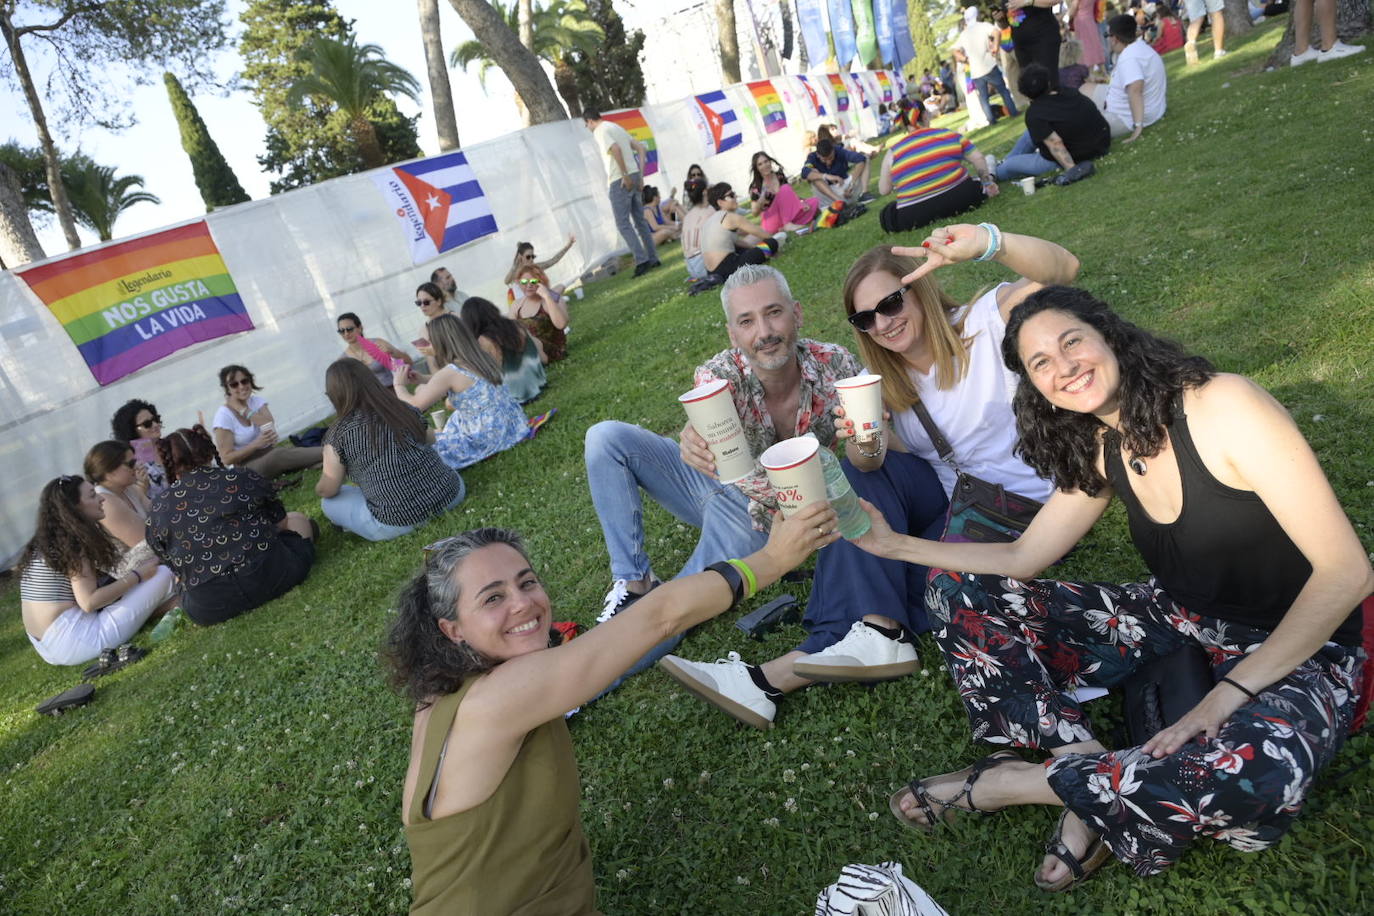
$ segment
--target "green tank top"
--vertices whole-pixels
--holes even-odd
[[[436,701],[428,722],[406,834],[412,861],[412,913],[421,916],[498,916],[569,916],[596,913],[590,851],[582,829],[579,810],[580,784],[569,732],[562,717],[545,723],[528,733],[502,782],[488,799],[471,809],[437,819],[426,817],[425,809],[457,710],[468,690],[481,678],[472,678],[457,691]],[[456,736],[446,752],[462,753],[462,736]]]

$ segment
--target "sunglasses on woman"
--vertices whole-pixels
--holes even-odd
[[[357,326],[341,326],[337,328],[337,334],[342,335],[358,330]]]
[[[227,382],[230,389],[234,389],[247,386],[251,387],[252,381],[247,378],[241,378]]]
[[[136,423],[136,427],[142,429],[149,429],[162,423],[161,418],[157,415],[153,415],[152,417],[143,421]]]
[[[431,299],[414,299],[414,306],[422,308],[429,305],[434,304],[435,300]]]
[[[875,325],[877,315],[882,315],[889,318],[894,317],[900,313],[904,305],[903,294],[909,288],[905,285],[879,300],[873,309],[857,311],[847,316],[847,320],[857,329],[863,332],[870,332]]]

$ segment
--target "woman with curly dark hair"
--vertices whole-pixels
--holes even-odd
[[[215,444],[224,465],[249,469],[269,479],[319,464],[322,459],[322,447],[278,446],[280,435],[266,399],[255,393],[261,390],[250,370],[237,364],[223,367],[217,375],[225,397],[225,403],[215,411],[211,425]]]
[[[1002,348],[1006,363],[1018,376],[1015,410],[1020,452],[1038,472],[1053,477],[1057,490],[1018,541],[996,545],[940,544],[894,534],[874,512],[874,530],[858,544],[882,556],[943,568],[927,589],[927,607],[976,736],[995,745],[1048,749],[1047,767],[1003,749],[964,771],[914,782],[890,800],[898,820],[927,829],[963,810],[989,811],[1020,803],[1065,807],[1035,881],[1047,891],[1067,890],[1114,854],[1140,875],[1157,874],[1177,860],[1196,836],[1209,836],[1248,852],[1278,843],[1300,811],[1315,774],[1330,762],[1348,734],[1361,683],[1361,602],[1374,588],[1374,570],[1308,444],[1286,410],[1253,381],[1224,373],[1125,321],[1085,291],[1051,286],[1031,295],[1010,317]],[[1215,684],[1190,711],[1139,746],[1110,751],[1096,738],[1071,691],[1080,686],[1113,686],[1152,660],[1191,646],[1209,659]],[[1074,583],[1031,578],[1068,551],[1103,514],[1114,494],[1122,498],[1133,540],[1153,578],[1137,584]]]
[[[200,423],[191,429],[181,428],[158,442],[159,457],[169,473],[170,487],[151,502],[146,539],[156,554],[176,571],[181,583],[183,611],[194,621],[203,626],[219,623],[253,609],[289,591],[306,578],[314,559],[315,523],[298,512],[286,512],[267,478],[248,468],[224,468],[214,441]]]
[[[112,438],[129,444],[134,450],[137,465],[147,482],[147,491],[150,498],[162,492],[167,486],[166,473],[156,458],[155,444],[161,436],[162,422],[155,406],[148,402],[133,398],[118,409],[112,417]]]
[[[53,665],[73,665],[86,662],[128,641],[148,619],[175,606],[172,571],[152,559],[114,579],[106,574],[117,569],[124,552],[121,545],[101,527],[105,498],[80,476],[68,475],[49,481],[40,494],[35,534],[19,559],[22,621],[31,643],[42,659]]]
[[[548,912],[594,912],[593,871],[579,816],[580,785],[564,715],[600,693],[662,639],[719,615],[801,563],[812,551],[834,540],[835,513],[821,502],[774,523],[767,545],[749,557],[716,563],[701,573],[667,582],[639,600],[633,609],[560,646],[553,633],[551,602],[517,533],[487,527],[448,538],[427,549],[423,570],[402,590],[385,649],[393,684],[415,704],[412,746],[403,795],[403,818],[412,861],[413,914]]]

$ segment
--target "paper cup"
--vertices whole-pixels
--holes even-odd
[[[265,422],[260,425],[261,431],[266,432],[270,432],[274,431],[275,427],[275,422]]]
[[[1036,193],[1035,181],[1034,177],[1028,177],[1017,180],[1024,194],[1028,196],[1032,195]]]
[[[754,472],[754,463],[744,431],[728,389],[728,381],[717,379],[683,394],[679,398],[695,431],[705,439],[713,455],[719,480],[723,483],[732,483]]]
[[[809,436],[802,436],[776,443],[764,452],[760,460],[774,489],[777,501],[784,516],[789,517],[808,505],[827,500],[827,494],[823,468],[819,454],[820,442]]]
[[[847,418],[853,420],[855,440],[866,440],[882,431],[883,402],[880,375],[862,375],[835,381],[835,387]]]
[[[444,428],[447,416],[446,411],[442,409],[436,409],[431,412],[430,416],[436,430],[441,430]]]

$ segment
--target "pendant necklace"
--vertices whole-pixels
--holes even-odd
[[[1145,460],[1139,456],[1135,456],[1128,461],[1128,465],[1133,472],[1139,476],[1144,476],[1148,469]]]

